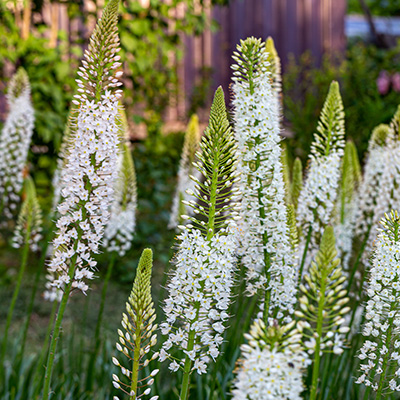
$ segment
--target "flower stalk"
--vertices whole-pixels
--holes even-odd
[[[138,264],[136,276],[130,296],[126,305],[127,314],[123,313],[122,326],[125,332],[118,329],[119,341],[116,345],[118,352],[119,350],[127,361],[122,363],[115,357],[113,357],[113,364],[120,368],[122,374],[125,379],[120,379],[117,375],[113,375],[113,386],[128,395],[130,399],[138,399],[149,394],[155,377],[158,373],[158,369],[153,370],[147,377],[140,376],[141,372],[150,362],[158,357],[158,353],[154,353],[151,357],[144,359],[150,351],[152,347],[156,345],[157,337],[155,333],[157,326],[154,322],[156,318],[153,301],[151,295],[152,251],[149,249],[145,249],[142,254]],[[159,396],[153,396],[150,400],[157,400]],[[120,400],[116,395],[113,400]]]
[[[351,329],[344,325],[344,317],[351,309],[345,306],[349,299],[345,297],[348,292],[342,288],[346,279],[339,265],[340,261],[337,257],[333,228],[329,225],[325,230],[321,240],[320,248],[305,277],[306,285],[299,286],[303,296],[299,298],[300,308],[294,314],[301,319],[299,325],[305,338],[310,339],[304,343],[310,354],[314,353],[310,395],[310,400],[315,400],[317,396],[320,364],[322,352],[332,352],[336,354],[343,354],[343,335]]]
[[[271,55],[275,61],[274,54],[266,51],[264,43],[254,38],[249,38],[241,42],[233,56],[235,63],[232,67],[234,74],[233,78],[235,133],[239,151],[238,156],[239,160],[238,169],[241,175],[239,186],[241,193],[241,204],[240,239],[239,254],[247,272],[247,290],[251,296],[258,292],[264,298],[263,311],[266,325],[269,317],[285,318],[289,320],[294,308],[296,289],[295,285],[296,267],[295,255],[292,251],[287,228],[286,194],[282,166],[282,155],[280,131],[280,118],[278,89],[271,84],[271,78],[276,82],[277,69],[268,60]]]
[[[174,372],[181,368],[183,375],[180,400],[188,400],[191,374],[196,370],[199,375],[206,372],[208,363],[218,357],[223,333],[225,329],[224,323],[228,318],[227,310],[229,304],[235,258],[234,250],[235,246],[235,220],[237,216],[235,198],[237,191],[233,186],[236,181],[236,161],[235,152],[236,148],[227,117],[224,97],[222,89],[218,88],[211,108],[209,124],[203,136],[195,165],[203,176],[202,180],[192,176],[196,188],[188,193],[199,201],[191,200],[183,203],[193,208],[193,216],[183,216],[189,223],[181,227],[184,232],[178,237],[179,247],[175,259],[176,267],[168,285],[169,294],[164,307],[166,321],[161,324],[161,333],[169,337],[164,343],[160,352],[160,361],[170,360],[169,369]],[[179,354],[172,354],[174,346]]]
[[[333,81],[330,86],[328,94],[322,109],[317,128],[311,148],[309,170],[298,200],[297,216],[298,214],[298,226],[302,233],[299,249],[306,264],[302,265],[308,265],[318,251],[320,240],[325,228],[329,222],[336,204],[340,179],[340,166],[345,144],[344,139],[345,132],[344,123],[344,111],[338,83]],[[303,279],[300,274],[299,279]]]
[[[37,242],[41,239],[42,221],[41,212],[36,195],[36,191],[32,179],[28,177],[25,183],[25,191],[26,197],[22,205],[19,215],[16,228],[14,233],[13,244],[14,247],[18,248],[22,247],[22,253],[21,264],[18,272],[16,284],[7,316],[6,323],[2,345],[0,360],[0,365],[4,364],[3,363],[6,351],[9,331],[15,307],[16,302],[20,292],[22,281],[25,271],[30,249],[33,253],[38,250]]]
[[[4,224],[9,219],[13,217],[20,199],[19,195],[23,185],[23,173],[26,163],[34,125],[34,111],[30,97],[30,85],[28,76],[25,70],[21,67],[17,71],[10,81],[7,97],[8,106],[10,111],[8,115],[0,135],[0,224]]]
[[[109,209],[113,191],[113,185],[117,172],[118,137],[119,125],[118,102],[121,94],[119,77],[123,74],[115,71],[121,66],[117,53],[119,44],[117,25],[117,17],[119,0],[110,0],[107,5],[92,35],[78,74],[78,93],[73,101],[76,106],[76,115],[72,116],[71,134],[73,138],[73,147],[68,152],[61,192],[63,199],[57,208],[60,216],[57,222],[58,231],[53,243],[55,250],[48,268],[50,274],[48,287],[55,292],[63,291],[61,301],[54,326],[47,363],[42,400],[47,400],[50,395],[50,384],[56,348],[63,317],[71,291],[77,289],[85,293],[88,288],[85,279],[93,279],[94,275],[92,270],[96,264],[92,257],[92,253],[97,253],[104,230],[109,218]]]

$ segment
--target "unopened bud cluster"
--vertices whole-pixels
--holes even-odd
[[[0,136],[0,215],[8,219],[12,217],[15,212],[20,199],[20,192],[22,188],[23,180],[23,171],[26,165],[28,152],[33,132],[34,122],[34,112],[30,97],[30,86],[28,77],[24,69],[20,68],[12,78],[9,85],[7,99],[9,108],[9,112]]]
[[[27,188],[25,195],[26,197],[22,205],[18,218],[17,224],[14,233],[13,241],[12,243],[13,247],[18,248],[22,247],[25,243],[26,238],[28,240],[30,251],[35,252],[39,250],[39,244],[42,237],[42,212],[36,195],[36,191],[32,180],[28,177]],[[28,233],[30,237],[27,237]]]
[[[196,158],[196,154],[199,149],[200,139],[201,137],[198,118],[197,115],[193,115],[189,122],[186,133],[179,167],[177,188],[173,199],[173,203],[168,228],[176,228],[181,222],[180,220],[182,215],[192,215],[194,211],[192,207],[188,206],[187,202],[193,199],[192,195],[190,193],[195,190],[196,181],[200,178],[201,174],[194,165]],[[194,179],[191,178],[192,175]]]
[[[340,266],[340,260],[336,258],[337,254],[332,226],[325,229],[320,248],[305,277],[305,285],[299,285],[302,295],[299,300],[300,309],[294,313],[300,320],[298,327],[306,339],[304,345],[308,350],[310,354],[314,352],[317,346],[318,350],[327,352],[331,351],[336,354],[340,354],[343,352],[344,340],[344,335],[351,329],[345,325],[345,318],[351,309],[345,305],[349,302],[345,285],[346,279]]]
[[[119,341],[116,345],[117,350],[121,353],[124,362],[120,362],[115,356],[112,360],[114,365],[118,366],[123,377],[113,374],[113,386],[121,390],[132,399],[137,399],[150,394],[151,390],[150,386],[154,383],[154,377],[158,374],[158,369],[153,370],[147,377],[143,375],[144,370],[152,360],[158,359],[159,353],[150,354],[151,348],[156,345],[157,341],[157,324],[154,324],[156,316],[152,299],[151,294],[152,251],[149,249],[144,249],[137,268],[137,273],[130,296],[126,305],[126,309],[127,313],[123,313],[123,317],[121,322],[123,330],[118,329]],[[150,400],[156,400],[159,396],[153,396]]]

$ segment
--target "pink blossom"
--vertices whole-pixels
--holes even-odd
[[[390,77],[386,70],[382,70],[384,71],[381,71],[377,79],[377,87],[380,94],[383,95],[387,94],[389,90],[390,84]]]
[[[397,72],[393,74],[392,79],[392,87],[395,92],[400,92],[400,73],[398,72]]]

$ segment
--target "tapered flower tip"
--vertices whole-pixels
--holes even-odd
[[[336,254],[335,243],[335,239],[334,230],[332,226],[328,225],[325,229],[322,237],[320,247],[319,254],[323,257],[334,252],[335,253],[334,258]]]
[[[269,36],[266,41],[266,51],[272,55],[277,55],[277,53],[274,42],[273,38]]]
[[[216,108],[220,108],[221,106],[225,107],[225,103],[224,92],[222,86],[219,86],[215,92],[213,101],[211,109],[212,110]]]
[[[25,94],[29,95],[30,91],[30,87],[29,80],[28,76],[24,68],[19,67],[16,73],[12,77],[9,85],[8,96],[11,101]]]
[[[185,139],[188,150],[190,154],[189,155],[190,161],[192,162],[194,161],[193,157],[195,152],[196,152],[199,141],[201,136],[200,133],[199,119],[197,115],[198,114],[193,114],[190,119],[188,124],[186,137]]]
[[[373,129],[370,141],[370,147],[381,147],[385,146],[386,140],[390,132],[390,128],[389,125],[385,124],[380,124]]]
[[[153,253],[151,249],[147,248],[148,249],[144,249],[140,258],[138,266],[140,272],[142,272],[142,273],[146,271],[151,270],[152,266],[153,258]]]
[[[258,38],[256,38],[252,36],[240,41],[240,45],[236,47],[241,50],[244,54],[247,51],[251,51],[253,50],[258,51],[263,45],[262,40]]]
[[[188,125],[190,130],[190,127],[196,128],[194,127],[198,126],[199,122],[199,118],[198,118],[197,114],[193,114],[190,119]]]
[[[336,97],[336,95],[340,95],[339,83],[337,81],[333,80],[330,85],[329,92],[330,93],[334,94]]]
[[[389,214],[385,212],[385,216],[381,219],[382,230],[384,231],[391,241],[398,242],[400,241],[399,237],[400,237],[399,233],[400,229],[400,220],[399,215],[397,210],[392,210]]]
[[[27,176],[25,179],[24,186],[24,192],[26,196],[36,196],[36,191],[34,182],[31,176]]]
[[[218,123],[219,119],[222,118],[227,119],[224,92],[221,86],[219,86],[216,91],[215,93],[210,112],[210,126],[214,124],[214,123]]]
[[[106,15],[106,13],[115,14],[117,13],[120,0],[109,0],[104,10],[104,15]]]

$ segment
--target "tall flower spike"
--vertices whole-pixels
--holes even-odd
[[[9,109],[9,113],[0,136],[0,216],[0,222],[6,222],[1,220],[3,216],[6,219],[12,218],[20,198],[19,196],[23,183],[23,170],[25,166],[34,126],[34,111],[31,103],[30,94],[30,86],[28,76],[23,68],[19,68],[10,81],[7,98]]]
[[[73,111],[71,111],[66,124],[63,135],[61,146],[58,155],[57,162],[57,166],[52,179],[53,193],[52,209],[53,213],[57,211],[57,207],[61,199],[61,189],[62,191],[61,183],[63,182],[62,175],[65,171],[65,167],[67,162],[69,152],[73,147],[73,136],[72,127],[73,125],[71,119],[72,119]]]
[[[120,85],[118,78],[122,73],[114,71],[120,66],[117,50],[119,43],[117,28],[117,20],[118,0],[110,0],[90,40],[89,48],[85,53],[83,64],[78,73],[82,78],[78,79],[79,93],[74,101],[77,107],[77,120],[72,114],[70,127],[73,146],[68,152],[61,183],[62,189],[61,193],[63,200],[57,208],[61,216],[56,223],[58,231],[53,243],[55,251],[49,267],[53,287],[62,288],[71,282],[71,289],[77,288],[85,292],[88,288],[85,279],[94,279],[93,270],[96,264],[91,255],[98,252],[100,241],[109,218],[109,211],[117,170],[119,117],[118,110],[118,101],[121,91],[115,88]]]
[[[267,60],[270,64],[269,69],[271,73],[272,82],[272,86],[278,98],[280,96],[282,89],[281,67],[281,63],[280,58],[277,51],[275,47],[274,41],[272,37],[268,37],[266,43]]]
[[[113,363],[121,369],[122,379],[114,374],[113,377],[113,383],[114,387],[121,390],[128,395],[130,399],[138,399],[150,394],[154,378],[158,374],[158,369],[153,370],[147,377],[143,375],[143,370],[150,362],[158,357],[158,352],[148,356],[152,347],[156,345],[157,339],[157,335],[154,333],[158,326],[154,323],[156,316],[151,294],[152,254],[151,249],[145,249],[142,254],[137,269],[136,276],[130,296],[126,305],[126,313],[123,314],[122,323],[123,330],[118,329],[119,341],[115,346],[125,361],[121,363],[116,357],[113,357]],[[150,400],[157,400],[159,396],[153,396]],[[114,400],[120,400],[115,395]]]
[[[223,340],[224,324],[228,318],[227,312],[233,280],[235,257],[235,204],[230,201],[238,191],[232,187],[236,181],[236,147],[227,117],[223,91],[218,87],[211,109],[209,124],[203,136],[196,166],[204,178],[203,184],[199,179],[195,179],[195,188],[191,194],[199,201],[186,202],[195,210],[194,216],[188,217],[190,223],[182,227],[183,231],[178,238],[180,243],[175,258],[175,268],[168,285],[169,294],[164,306],[167,321],[161,324],[161,333],[168,336],[160,353],[160,360],[170,359],[170,370],[175,371],[180,368],[184,371],[180,400],[186,400],[188,395],[190,376],[194,369],[200,374],[205,373],[211,359],[215,360],[219,354],[219,347]],[[178,348],[176,354],[172,355],[172,347]]]
[[[372,264],[369,274],[368,287],[366,291],[368,298],[365,310],[365,323],[362,330],[362,335],[366,338],[358,356],[361,361],[361,375],[356,382],[366,384],[368,393],[372,389],[377,391],[376,399],[381,399],[382,394],[400,390],[399,348],[400,344],[400,311],[399,307],[400,293],[400,270],[399,263],[400,243],[400,220],[397,211],[393,211],[382,219],[380,233],[376,241]]]
[[[305,337],[311,339],[304,344],[309,350],[310,354],[314,353],[312,382],[310,398],[312,400],[316,398],[319,373],[320,357],[322,352],[332,352],[340,355],[343,351],[343,334],[348,332],[349,328],[344,326],[345,321],[344,317],[351,309],[345,306],[349,299],[345,297],[347,292],[342,284],[347,280],[339,266],[340,261],[337,257],[334,232],[332,226],[327,226],[321,240],[320,248],[308,271],[304,277],[306,285],[300,285],[300,289],[303,294],[300,299],[300,309],[294,313],[301,319],[301,328]]]
[[[128,144],[123,144],[123,152],[120,156],[118,169],[119,175],[114,188],[114,200],[111,207],[111,217],[105,230],[104,241],[104,248],[110,252],[114,251],[118,252],[119,256],[122,256],[130,249],[136,224],[136,218],[137,194],[135,169],[131,151]]]
[[[247,289],[250,294],[260,291],[265,294],[264,317],[273,316],[280,318],[293,312],[293,306],[296,300],[296,261],[290,249],[289,233],[287,227],[287,211],[285,203],[285,190],[282,170],[279,119],[279,103],[270,82],[271,76],[269,72],[268,55],[261,40],[249,38],[241,42],[233,56],[236,64],[232,66],[234,73],[234,105],[235,133],[238,144],[239,169],[241,176],[239,187],[242,194],[241,202],[242,228],[240,251],[242,262],[247,270]]]
[[[0,355],[0,365],[3,365],[5,355],[8,343],[8,334],[17,300],[19,295],[23,278],[28,260],[29,250],[38,251],[38,242],[41,237],[41,211],[36,196],[35,185],[29,176],[25,181],[24,190],[25,199],[21,208],[13,240],[13,246],[17,248],[21,248],[21,262],[16,279],[16,283],[7,315],[2,343]]]
[[[298,199],[302,189],[303,185],[303,175],[302,164],[300,158],[296,158],[293,164],[292,173],[291,194],[291,199],[292,199],[295,210],[297,210],[298,203]]]
[[[18,248],[22,247],[26,241],[27,226],[29,226],[30,232],[28,240],[30,249],[33,253],[39,250],[39,242],[42,238],[42,212],[36,195],[36,191],[34,183],[31,177],[27,177],[25,183],[25,199],[22,205],[18,218],[17,224],[14,232],[13,243],[13,247]]]
[[[302,379],[304,370],[309,362],[307,354],[302,351],[301,342],[301,335],[297,330],[294,322],[281,326],[274,324],[266,327],[264,322],[258,318],[253,324],[249,334],[244,334],[249,343],[241,346],[242,357],[239,361],[232,392],[234,400],[284,399],[301,400],[301,394],[304,389]]]
[[[320,118],[311,148],[311,153],[309,159],[310,164],[305,182],[298,201],[298,225],[302,232],[300,251],[301,258],[300,279],[304,265],[308,265],[310,260],[314,257],[318,249],[322,234],[326,226],[330,221],[336,202],[340,179],[340,165],[345,143],[344,138],[345,131],[343,106],[338,83],[333,81],[330,86],[327,97],[321,112]]]
[[[337,241],[338,256],[342,261],[342,265],[345,271],[347,271],[352,249],[352,243],[354,232],[354,228],[356,208],[355,200],[361,177],[361,169],[356,148],[353,142],[349,141],[346,143],[341,170],[341,179],[339,189],[339,194],[337,204],[337,209],[335,218],[336,222],[334,228]]]
[[[113,186],[117,176],[117,166],[119,131],[118,101],[121,95],[119,78],[123,72],[115,72],[120,65],[117,53],[119,42],[117,26],[119,0],[110,0],[90,39],[89,48],[85,52],[85,58],[78,73],[82,78],[77,80],[80,95],[75,95],[76,115],[72,115],[71,125],[73,146],[68,153],[65,171],[62,175],[61,194],[63,200],[58,207],[58,211],[61,215],[56,224],[57,232],[53,243],[54,253],[48,267],[50,285],[54,290],[61,289],[63,293],[55,321],[48,354],[42,400],[48,400],[50,396],[50,386],[55,354],[63,317],[71,290],[80,289],[85,293],[88,288],[86,279],[93,279],[96,263],[93,258],[93,253],[97,253],[110,213],[109,211],[113,196]]]
[[[293,204],[292,194],[291,187],[290,170],[289,165],[288,152],[286,146],[283,146],[281,156],[282,170],[282,174],[284,183],[285,191],[285,197],[286,205],[288,206],[292,204]]]
[[[380,221],[388,210],[399,210],[400,208],[400,142],[399,128],[400,124],[400,105],[392,120],[386,139],[383,163],[383,169],[379,181],[379,185],[373,189],[378,193],[376,198],[376,202],[372,218],[372,222],[364,255],[364,261],[366,266],[373,249],[373,244],[376,239],[378,233]]]
[[[372,244],[373,240],[368,240],[374,219],[374,215],[377,208],[377,202],[380,191],[379,189],[381,184],[382,178],[388,158],[388,150],[386,144],[390,131],[389,125],[382,124],[373,129],[369,143],[367,159],[365,164],[363,177],[361,182],[356,201],[355,230],[355,234],[367,242],[367,247],[364,258],[364,262],[368,262],[369,256],[372,249]],[[371,237],[376,236],[371,234]]]
[[[186,131],[178,175],[178,181],[171,212],[168,228],[175,229],[181,222],[179,217],[183,214],[193,214],[193,209],[182,202],[191,200],[192,196],[186,192],[194,191],[195,181],[190,178],[191,174],[197,178],[200,178],[199,172],[193,164],[196,160],[196,153],[199,149],[199,145],[201,137],[198,118],[196,114],[193,114],[190,120]]]

